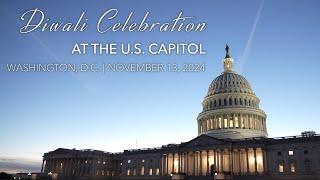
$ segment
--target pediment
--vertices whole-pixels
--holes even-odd
[[[219,139],[206,135],[203,135],[199,136],[193,139],[188,142],[183,143],[182,146],[183,147],[200,147],[209,146],[220,145],[225,143],[224,140]]]
[[[70,150],[69,149],[59,148],[55,150],[50,153],[58,154],[62,154],[70,152]]]

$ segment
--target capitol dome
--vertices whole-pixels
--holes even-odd
[[[213,80],[209,88],[207,97],[208,96],[209,96],[222,93],[233,93],[231,92],[238,93],[236,92],[243,93],[254,94],[252,90],[248,81],[242,76],[233,72],[225,72]]]
[[[242,76],[236,73],[233,69],[233,60],[229,54],[229,47],[226,45],[226,56],[223,61],[224,69],[222,74],[214,79],[210,85],[208,92],[203,101],[203,110],[199,115],[197,119],[198,123],[198,135],[206,134],[221,139],[237,139],[259,137],[267,137],[266,124],[266,114],[259,107],[259,103],[260,101],[253,91],[248,81]]]

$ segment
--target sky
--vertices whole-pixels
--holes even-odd
[[[231,55],[234,59],[235,70],[246,78],[261,101],[259,106],[267,113],[267,128],[269,137],[297,135],[306,130],[320,131],[316,114],[319,110],[320,90],[319,80],[320,20],[319,1],[272,0],[264,1],[151,1],[76,1],[0,1],[1,46],[0,52],[0,122],[1,126],[0,137],[0,169],[4,169],[12,162],[28,164],[41,161],[43,153],[60,148],[94,149],[112,152],[120,152],[126,149],[149,147],[157,147],[165,144],[186,142],[197,136],[197,116],[202,110],[201,103],[212,80],[223,71],[222,60],[225,54],[224,49],[226,42],[230,45]],[[45,73],[19,73],[7,72],[6,63],[48,63],[50,62],[71,63],[130,63],[205,63],[207,71],[194,73],[175,73],[171,72],[157,73],[73,73],[67,72]],[[207,22],[207,28],[202,32],[110,32],[100,35],[94,27],[100,15],[112,7],[120,10],[116,21],[123,22],[130,12],[133,11],[133,21],[139,21],[148,10],[150,14],[150,20],[163,22],[174,19],[181,10],[185,16],[194,16],[198,22]],[[193,42],[202,43],[207,55],[128,55],[71,55],[71,49],[75,42],[126,43],[140,42],[144,44],[152,42]],[[20,18],[23,13],[34,8],[41,9],[49,19],[60,21],[76,21],[81,12],[86,11],[89,27],[86,32],[45,32],[37,31],[27,34],[20,34],[19,29],[25,24]]]

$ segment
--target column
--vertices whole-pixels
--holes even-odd
[[[207,175],[209,175],[209,150],[205,151],[207,152]]]
[[[200,158],[199,156],[200,159],[199,170],[198,169],[199,175],[202,175],[202,150],[200,150],[199,154]]]
[[[233,168],[233,151],[231,148],[229,151],[229,167],[230,173],[234,173]]]
[[[43,173],[44,161],[46,160],[43,159],[41,170],[41,173]]]
[[[198,174],[196,172],[197,169],[196,166],[196,151],[194,151],[194,167],[193,172],[194,170],[194,175]]]
[[[161,172],[160,170],[162,177],[164,174],[164,170],[163,172],[164,167],[163,169],[164,165],[164,156],[162,153],[161,160]],[[139,171],[137,167],[137,175]]]
[[[52,171],[54,171],[51,173],[56,172],[56,163],[57,165],[56,159],[53,159],[53,167]]]
[[[268,168],[267,167],[267,160],[266,149],[262,148],[264,149],[261,148],[263,156],[263,173],[266,173]]]
[[[217,172],[219,171],[219,167],[218,156],[218,151],[216,150],[214,150],[214,156],[215,164],[215,168]]]
[[[181,168],[180,172],[183,173],[184,171],[184,163],[185,165],[184,160],[184,153],[181,153],[181,166],[180,170]]]
[[[175,153],[172,153],[172,172],[175,173],[174,165]],[[171,172],[170,171],[170,173],[171,173]]]
[[[166,154],[166,174],[169,174],[168,170],[169,172],[168,165],[168,155],[170,154]]]
[[[247,168],[247,174],[249,174],[250,173],[249,168],[249,159],[248,155],[249,157],[248,153],[248,149],[246,148],[245,150],[246,154]]]
[[[220,154],[221,154],[221,172],[224,172],[224,150],[222,150]]]
[[[49,162],[48,174],[51,170],[52,172],[53,163],[52,159],[49,160],[50,164]]]
[[[66,158],[65,160],[65,164],[64,162],[63,167],[65,175],[68,175],[69,171],[69,158]]]
[[[189,152],[186,152],[187,157],[186,160],[186,167],[187,171],[186,171],[189,176]]]
[[[180,160],[180,153],[178,153],[178,169],[177,173],[180,173],[180,163],[181,165]]]
[[[241,170],[241,164],[240,160],[241,154],[241,149],[239,149],[238,152],[238,158],[237,156],[238,160],[238,162],[239,174],[240,172],[243,173]]]
[[[256,148],[253,148],[254,154],[255,166],[254,164],[255,170],[255,174],[257,174],[257,163],[256,152]]]
[[[69,175],[72,175],[72,160],[70,157],[68,160],[68,164],[67,162],[68,166],[68,171]]]

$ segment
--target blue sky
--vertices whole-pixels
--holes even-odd
[[[222,72],[222,61],[225,43],[230,44],[232,56],[235,60],[235,70],[247,78],[257,95],[261,100],[260,107],[266,112],[268,133],[270,137],[296,135],[306,130],[320,131],[316,114],[319,110],[319,89],[320,65],[319,56],[320,44],[319,1],[195,1],[189,2],[173,1],[123,1],[93,2],[83,1],[79,3],[73,1],[54,3],[47,1],[1,1],[0,8],[1,39],[0,68],[0,121],[1,125],[0,138],[0,153],[2,158],[20,158],[40,160],[42,154],[60,147],[81,149],[89,148],[115,152],[137,147],[149,147],[160,146],[164,144],[185,142],[197,136],[196,118],[201,109],[201,103],[211,81]],[[10,73],[5,70],[6,63],[46,63],[55,61],[72,63],[93,62],[158,62],[193,63],[200,62],[206,64],[206,72],[200,73],[110,73],[105,74],[83,73],[78,74],[66,73]],[[186,16],[194,16],[200,21],[205,21],[208,25],[204,32],[134,32],[130,33],[120,32],[98,34],[94,27],[99,16],[108,8],[117,8],[119,12],[119,21],[124,20],[130,11],[134,12],[134,20],[140,20],[147,10],[155,21],[165,21],[174,18],[182,10]],[[70,55],[73,43],[82,41],[107,43],[112,42],[140,42],[144,44],[151,42],[201,42],[208,54],[193,56],[189,55],[151,56],[124,56]],[[90,26],[88,31],[81,33],[65,33],[35,32],[23,35],[18,33],[23,23],[20,18],[23,12],[35,8],[41,9],[52,19],[75,20],[85,10]]]

